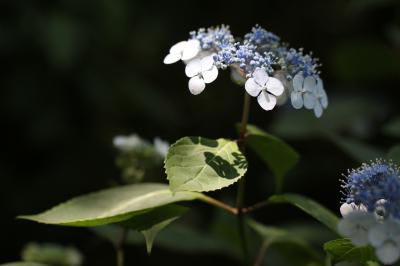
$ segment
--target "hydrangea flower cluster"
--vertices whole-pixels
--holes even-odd
[[[396,165],[379,160],[367,164],[363,164],[360,168],[350,171],[343,181],[342,185],[344,197],[344,202],[341,206],[340,210],[343,217],[337,226],[340,233],[350,238],[355,246],[361,246],[369,244],[375,247],[377,257],[385,264],[394,264],[400,257],[400,180],[399,169]]]
[[[259,105],[265,110],[271,110],[279,103],[284,103],[286,98],[290,96],[292,106],[296,109],[304,108],[314,110],[315,117],[320,117],[328,105],[328,99],[321,80],[318,61],[310,54],[305,54],[302,48],[298,49],[291,48],[286,44],[281,42],[280,36],[266,30],[260,26],[256,26],[240,40],[234,38],[230,31],[229,26],[222,25],[217,27],[213,27],[206,29],[202,28],[197,31],[191,31],[189,40],[179,42],[171,47],[169,53],[164,59],[164,64],[170,64],[182,60],[186,65],[185,73],[189,78],[189,89],[192,94],[197,95],[204,91],[206,84],[213,82],[218,77],[219,71],[230,68],[233,81],[244,86],[248,94],[257,98]]]

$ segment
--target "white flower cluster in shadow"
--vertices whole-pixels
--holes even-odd
[[[234,38],[228,26],[223,25],[206,29],[202,28],[197,31],[191,31],[189,40],[179,42],[171,47],[169,52],[164,59],[164,64],[171,64],[181,60],[186,64],[185,73],[189,80],[188,85],[190,93],[197,95],[203,92],[207,84],[211,83],[218,77],[219,71],[230,68],[232,80],[236,83],[244,86],[248,94],[257,98],[259,105],[265,110],[271,110],[277,105],[284,104],[287,98],[291,99],[292,106],[296,109],[304,108],[313,110],[316,117],[320,117],[328,105],[328,98],[321,79],[317,59],[310,54],[305,54],[302,48],[298,49],[291,48],[276,35],[260,27],[256,26],[239,41]]]

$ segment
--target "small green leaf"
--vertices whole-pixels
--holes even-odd
[[[152,227],[146,230],[141,231],[141,232],[144,236],[146,241],[146,246],[148,254],[152,253],[151,252],[154,240],[158,233],[168,225],[175,220],[179,218],[180,217],[174,217],[170,219],[169,219],[152,226]]]
[[[248,125],[247,128],[246,140],[250,148],[256,152],[260,157],[269,167],[275,175],[276,190],[280,191],[283,184],[283,179],[287,172],[293,168],[299,160],[299,156],[297,152],[290,146],[280,139],[263,131],[255,126],[251,125]]]
[[[400,116],[398,117],[396,117],[391,120],[383,127],[382,132],[388,136],[400,138]]]
[[[305,212],[335,232],[337,232],[338,217],[329,210],[317,202],[311,199],[301,195],[295,194],[291,194],[287,193],[289,194],[274,195],[269,198],[267,202],[272,203],[289,203]]]
[[[154,240],[158,233],[168,225],[172,222],[180,217],[184,213],[189,209],[187,208],[176,205],[168,205],[159,207],[141,215],[135,216],[131,219],[121,222],[123,226],[134,230],[139,231],[144,235],[146,242],[147,251],[150,255]]]
[[[391,160],[395,163],[400,164],[400,144],[393,146],[388,152],[386,156],[387,159]]]
[[[168,152],[165,162],[165,167],[171,190],[175,192],[178,191],[212,191],[226,187],[238,181],[245,173],[247,169],[247,161],[243,154],[240,152],[236,142],[231,140],[221,139],[213,140],[200,137],[184,137],[171,146]]]
[[[47,266],[49,265],[42,264],[31,262],[9,262],[11,263],[0,264],[0,266]]]
[[[251,219],[247,219],[247,224],[261,236],[271,244],[271,243],[280,242],[290,242],[295,243],[299,245],[305,246],[309,245],[303,239],[299,238],[287,231],[286,230],[275,227],[269,226],[264,225],[255,221]]]
[[[17,218],[35,221],[40,223],[69,226],[94,226],[120,222],[148,212],[154,208],[182,201],[188,201],[203,198],[202,194],[194,192],[181,192],[173,194],[169,189],[167,185],[154,183],[144,183],[111,188],[74,198],[64,203],[50,209],[40,214],[20,216]]]
[[[341,261],[358,262],[364,265],[371,265],[371,263],[376,261],[374,250],[371,246],[357,247],[354,246],[349,239],[337,239],[328,242],[323,245],[325,251],[329,254],[331,258],[333,263],[343,262]]]
[[[284,256],[288,255],[294,259],[291,263],[296,263],[296,265],[321,265],[324,263],[316,251],[305,241],[297,236],[292,232],[288,231],[284,229],[264,225],[250,219],[247,219],[247,224],[263,238],[265,247],[271,248],[272,245],[277,246],[279,250]],[[296,252],[293,251],[297,248],[301,253],[300,257],[294,258]]]

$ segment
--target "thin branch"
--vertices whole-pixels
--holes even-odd
[[[246,207],[242,209],[242,212],[245,213],[249,213],[257,210],[267,206],[270,205],[270,202],[266,201],[262,201],[260,202],[259,202],[251,206]]]
[[[203,201],[209,204],[225,210],[229,212],[234,215],[237,215],[238,213],[238,212],[237,208],[233,207],[218,200],[214,198],[210,197],[206,195],[203,195],[201,199]]]
[[[115,242],[116,256],[116,265],[119,266],[124,266],[124,247],[126,240],[128,232],[128,229],[126,228],[122,228],[120,237],[116,243]]]
[[[262,244],[259,251],[255,261],[254,264],[254,266],[261,266],[263,263],[265,259],[266,252],[269,246],[269,241],[265,240]]]

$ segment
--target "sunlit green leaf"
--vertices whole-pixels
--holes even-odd
[[[373,248],[369,246],[359,247],[355,247],[351,242],[351,240],[347,239],[338,239],[327,242],[323,245],[324,249],[330,256],[333,263],[343,262],[341,261],[358,262],[364,265],[371,265],[371,261],[372,262],[376,261],[375,253]],[[369,262],[369,264],[366,263]]]
[[[193,192],[181,192],[173,194],[169,189],[167,185],[152,183],[143,183],[112,188],[74,198],[68,201],[39,214],[33,215],[18,216],[22,219],[25,219],[47,224],[74,226],[92,226],[101,225],[118,222],[132,218],[140,214],[146,213],[154,208],[181,201],[188,201],[202,198],[202,194]]]
[[[301,195],[295,194],[282,194],[280,195],[275,195],[271,196],[268,200],[269,203],[288,203],[300,209],[310,215],[317,220],[335,232],[337,231],[338,217],[329,210],[317,202],[311,199]]]
[[[243,154],[240,152],[236,142],[224,139],[213,140],[200,137],[184,137],[171,146],[168,152],[165,162],[165,167],[171,190],[175,192],[178,191],[212,191],[226,187],[238,181],[245,173],[247,169],[247,161]]]
[[[250,148],[256,152],[260,157],[269,167],[275,175],[275,180],[277,191],[281,189],[284,177],[287,173],[299,160],[299,156],[297,152],[290,146],[280,139],[263,131],[255,126],[251,125],[248,125],[247,128],[246,140]]]

